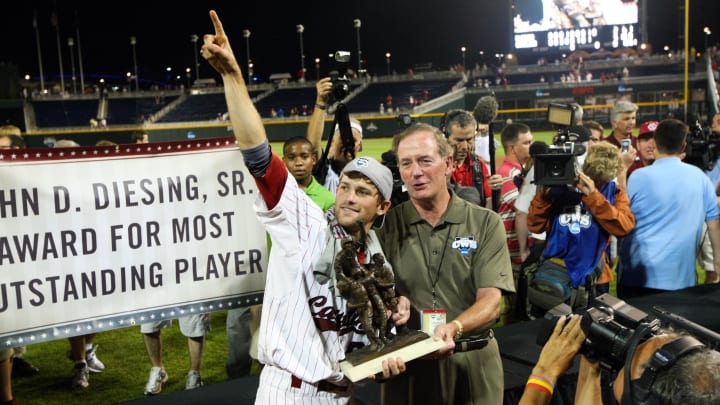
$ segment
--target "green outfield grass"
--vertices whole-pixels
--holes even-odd
[[[363,150],[357,155],[362,156],[370,156],[380,160],[382,153],[390,149],[392,145],[392,138],[367,138],[363,140]],[[539,132],[534,134],[533,132],[534,140],[539,140],[548,143],[551,141],[554,132]],[[282,155],[282,142],[272,142],[271,144],[273,148],[278,154]],[[496,156],[504,156],[503,148],[500,145],[496,150]],[[500,137],[499,132],[495,136],[499,143]]]

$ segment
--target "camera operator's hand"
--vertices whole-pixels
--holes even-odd
[[[566,322],[566,317],[559,317],[553,332],[543,347],[538,360],[528,380],[539,380],[550,385],[554,388],[558,378],[570,367],[575,356],[579,351],[585,339],[585,334],[581,327],[581,316],[573,313]],[[539,389],[530,389],[530,383],[525,390],[519,404],[526,405],[549,404],[552,396]]]
[[[566,317],[560,317],[557,322],[552,334],[544,346],[537,363],[533,370],[533,374],[540,374],[547,378],[555,380],[561,375],[570,367],[575,356],[578,352],[585,339],[585,334],[581,327],[581,316],[576,314],[572,314],[569,321],[566,321]]]
[[[316,101],[316,105],[321,106],[328,107],[333,85],[330,77],[325,77],[316,82],[316,88],[317,92]]]
[[[595,191],[596,189],[594,181],[590,177],[586,175],[582,172],[578,172],[576,180],[576,187],[585,195],[589,195]]]

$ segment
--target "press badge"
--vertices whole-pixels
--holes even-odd
[[[422,331],[431,336],[434,334],[434,330],[438,325],[446,324],[446,315],[447,311],[444,309],[425,309],[422,311],[421,326]]]

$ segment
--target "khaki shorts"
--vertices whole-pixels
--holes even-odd
[[[185,336],[193,338],[205,336],[210,330],[210,318],[209,314],[201,314],[197,315],[191,315],[178,318],[181,333]],[[157,332],[172,325],[172,320],[164,320],[162,321],[152,322],[141,324],[141,333],[146,334]]]

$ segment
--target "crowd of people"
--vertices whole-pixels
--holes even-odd
[[[391,148],[406,201],[393,205],[396,181],[389,167],[362,153],[363,127],[359,119],[349,119],[352,146],[343,140],[341,128],[335,127],[323,153],[322,141],[332,85],[329,77],[316,82],[317,97],[305,136],[290,137],[279,152],[272,149],[218,14],[209,11],[214,32],[204,36],[200,55],[221,75],[232,129],[242,158],[259,191],[254,212],[267,233],[269,258],[262,306],[228,311],[227,326],[229,353],[226,369],[230,378],[247,374],[253,359],[262,365],[255,403],[351,403],[355,386],[339,367],[351,351],[379,342],[361,323],[361,310],[390,322],[398,337],[408,330],[421,330],[443,346],[412,362],[390,353],[381,361],[381,371],[366,377],[381,383],[381,404],[502,404],[505,386],[500,347],[492,328],[522,320],[524,269],[549,259],[565,269],[574,289],[586,287],[591,297],[610,292],[610,282],[617,277],[617,297],[627,299],[695,286],[697,262],[704,268],[704,283],[718,283],[720,271],[720,176],[683,162],[688,125],[671,118],[643,123],[635,137],[638,106],[627,100],[617,101],[612,111],[610,132],[594,121],[582,121],[582,106],[572,105],[575,125],[568,131],[584,153],[577,156],[575,178],[568,184],[540,183],[531,127],[520,123],[508,123],[499,134],[505,157],[495,174],[488,163],[489,151],[475,149],[484,128],[474,111],[452,110],[445,115],[441,129],[419,122],[394,135]],[[616,400],[625,398],[624,374],[635,380],[652,373],[648,391],[663,403],[720,403],[720,353],[676,331],[662,329],[633,348],[629,370],[622,369],[611,376]],[[559,318],[528,378],[521,404],[549,404],[559,377],[568,370],[589,334],[579,315]],[[394,276],[395,302],[380,314],[355,299],[368,296],[363,279],[347,278],[354,295],[340,294],[336,260],[351,245],[350,266],[376,267]],[[186,377],[186,390],[202,386],[200,371],[205,335],[209,330],[208,313],[179,319],[180,331],[187,337],[191,368]],[[161,331],[170,321],[140,326],[151,365],[145,395],[159,394],[168,377],[162,361]],[[72,338],[69,356],[74,362],[72,387],[89,387],[89,373],[104,371],[91,335]],[[600,404],[604,371],[595,360],[582,354],[574,403]],[[0,351],[1,404],[14,404],[10,377],[20,366],[32,372],[33,366],[21,359],[24,347]],[[0,148],[22,148],[22,135],[0,132]],[[655,367],[656,352],[683,349],[673,363]],[[136,133],[131,142],[148,143],[148,133]],[[720,113],[713,118],[713,130],[720,130]],[[587,307],[588,299],[571,304]],[[495,139],[484,139],[484,149]]]

